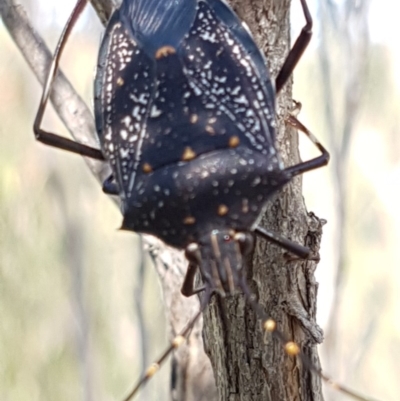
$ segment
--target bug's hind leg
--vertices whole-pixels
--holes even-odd
[[[255,233],[268,241],[279,246],[284,249],[292,253],[302,259],[307,259],[310,253],[310,249],[287,239],[283,237],[260,226],[257,226],[254,230]]]
[[[52,84],[56,75],[61,55],[71,31],[76,22],[83,10],[88,0],[79,0],[71,14],[57,45],[54,56],[52,60],[47,78],[44,87],[39,107],[35,118],[33,130],[34,130],[35,138],[42,143],[51,146],[75,153],[98,160],[104,160],[104,157],[102,153],[99,149],[94,148],[46,131],[41,128],[43,117],[50,93]]]
[[[287,123],[304,133],[319,150],[321,153],[321,155],[313,159],[303,162],[297,164],[293,166],[286,168],[285,170],[289,175],[293,177],[301,174],[307,171],[310,171],[319,168],[328,164],[330,156],[328,151],[325,148],[313,134],[293,115],[290,115],[287,119]]]
[[[312,18],[307,5],[306,0],[300,0],[305,18],[306,24],[303,28],[294,45],[286,58],[284,63],[279,72],[275,81],[276,93],[280,93],[279,92],[287,81],[301,57],[309,43],[312,35],[312,27],[313,23]]]

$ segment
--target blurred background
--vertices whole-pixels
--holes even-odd
[[[141,301],[146,322],[147,358],[152,360],[166,345],[166,331],[158,280],[142,248],[139,235],[117,231],[122,218],[115,204],[105,196],[79,157],[41,145],[34,140],[32,126],[42,90],[0,21],[0,400],[116,400],[140,372],[142,347],[137,322],[137,290],[143,290]],[[400,48],[398,44],[400,5],[390,0],[338,1],[308,0],[315,24],[314,37],[294,76],[294,98],[303,104],[300,118],[331,151],[332,161],[328,167],[304,176],[304,195],[308,209],[326,220],[317,277],[319,284],[318,321],[325,331],[326,341],[320,348],[323,368],[336,379],[365,394],[384,400],[400,400],[400,320],[400,211],[400,123]],[[82,96],[91,104],[93,76],[102,28],[95,14],[88,8],[76,29],[62,60],[62,68]],[[20,0],[39,32],[53,50],[75,1]],[[142,399],[162,399],[161,392],[168,384],[168,368],[164,369],[147,387]],[[66,130],[49,107],[43,127],[67,135]],[[298,0],[292,0],[293,39],[304,24]],[[342,400],[343,396],[326,388],[326,400]],[[308,146],[305,140],[301,156],[308,158]]]

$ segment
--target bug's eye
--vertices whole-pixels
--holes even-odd
[[[232,240],[232,236],[227,234],[225,236],[224,234],[223,240],[226,242],[230,242]]]

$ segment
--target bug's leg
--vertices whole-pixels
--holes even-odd
[[[175,338],[171,342],[169,346],[156,361],[152,363],[142,376],[134,387],[129,393],[122,401],[129,401],[135,395],[142,385],[143,385],[159,370],[160,366],[165,360],[172,351],[180,346],[186,339],[190,333],[193,326],[199,318],[209,302],[211,294],[211,290],[207,289],[201,301],[200,308],[198,312],[191,318],[187,324]]]
[[[312,35],[312,27],[313,23],[312,18],[307,5],[306,0],[300,0],[306,22],[306,24],[303,28],[294,45],[290,51],[285,61],[278,74],[275,82],[276,92],[278,94],[292,73],[294,69],[302,55],[309,43]]]
[[[205,286],[201,286],[197,288],[194,287],[194,283],[195,277],[198,267],[198,265],[189,262],[189,265],[181,288],[181,292],[185,297],[189,297],[198,293],[204,290],[205,290]]]
[[[74,141],[46,131],[41,128],[43,117],[48,100],[54,78],[57,72],[61,55],[71,31],[83,9],[87,2],[87,0],[78,0],[76,5],[71,14],[58,43],[52,60],[47,78],[44,87],[38,110],[36,115],[33,128],[36,139],[44,144],[82,155],[93,159],[104,160],[104,156],[100,150]]]
[[[292,115],[290,115],[287,120],[288,123],[308,136],[308,137],[320,151],[322,155],[312,159],[287,168],[285,170],[289,175],[294,176],[301,174],[307,171],[313,170],[319,168],[328,164],[330,156],[329,153],[318,140],[297,118]]]
[[[259,235],[268,241],[281,247],[292,253],[302,259],[307,259],[310,253],[310,249],[287,239],[283,237],[260,226],[257,226],[254,230],[255,234]]]
[[[103,182],[102,189],[105,194],[112,195],[119,195],[119,189],[117,184],[114,179],[114,177],[112,174]]]

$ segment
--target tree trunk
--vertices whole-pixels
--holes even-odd
[[[262,332],[260,322],[242,296],[238,295],[224,299],[214,296],[210,306],[204,314],[204,337],[205,347],[213,366],[220,401],[256,401],[322,400],[320,379],[313,374],[297,360],[285,355],[281,342]],[[320,366],[315,344],[322,342],[322,330],[315,324],[317,284],[314,277],[316,262],[291,261],[282,250],[259,239],[256,245],[253,258],[248,267],[247,278],[250,288],[266,311],[277,322],[279,330],[299,344],[303,353],[317,366]],[[289,49],[289,0],[236,0],[231,2],[237,13],[247,24],[267,57],[268,68],[274,78],[277,74]],[[301,243],[306,243],[317,256],[321,234],[321,222],[312,214],[307,215],[301,192],[301,177],[288,184],[275,200],[270,203],[261,224]],[[277,100],[278,146],[286,166],[299,163],[297,134],[284,123],[285,118],[292,107],[290,82],[286,86]]]

